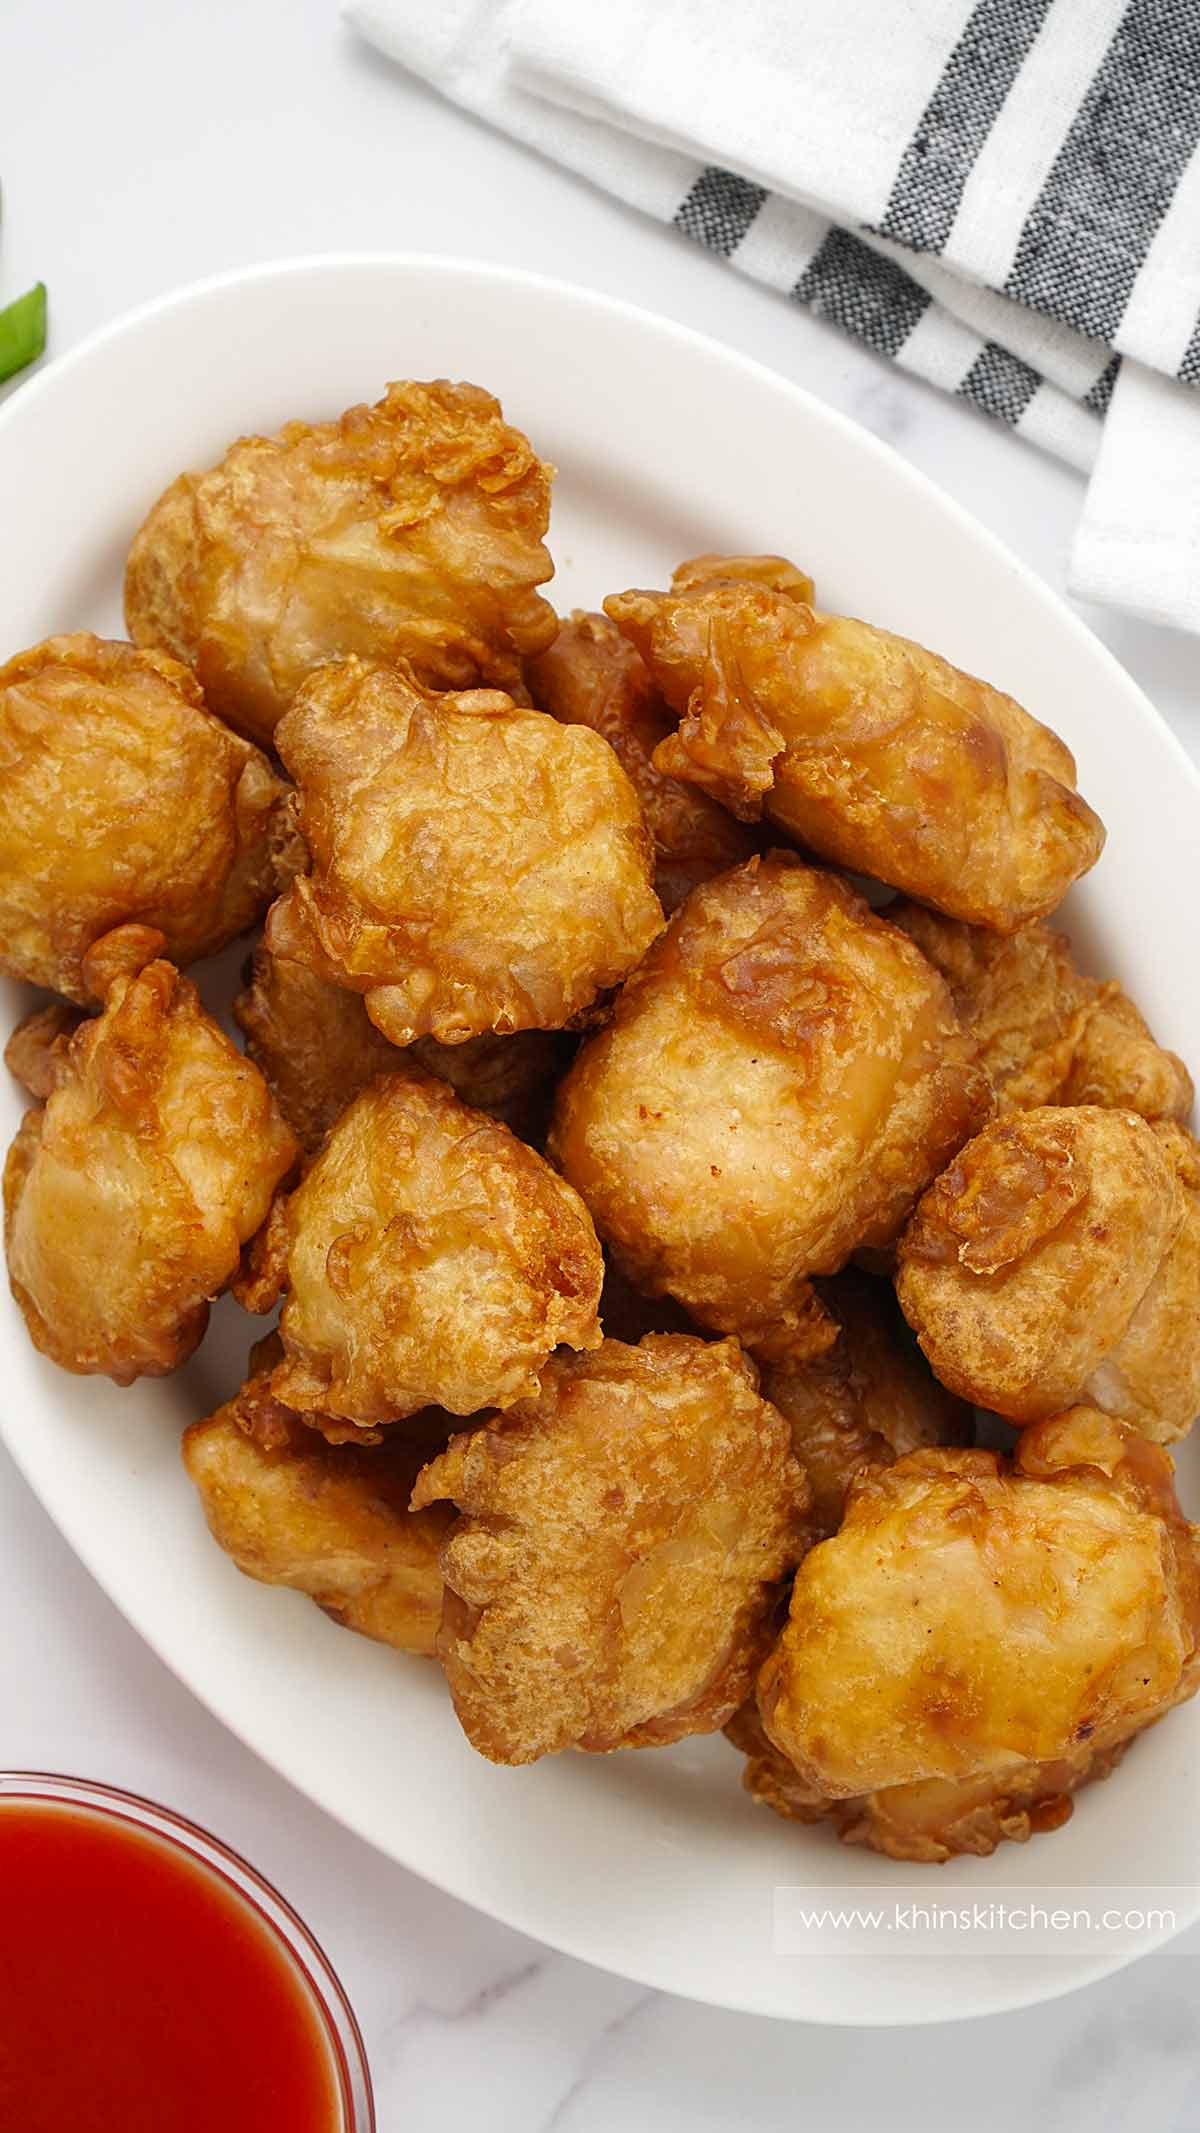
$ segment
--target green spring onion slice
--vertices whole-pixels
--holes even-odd
[[[0,383],[16,374],[39,357],[45,348],[47,302],[45,285],[40,282],[22,296],[0,310]]]

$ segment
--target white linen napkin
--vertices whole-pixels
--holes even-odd
[[[902,7],[850,0],[601,0],[347,0],[346,15],[365,37],[458,102],[639,208],[672,223],[750,275],[815,310],[915,374],[961,396],[1092,476],[1070,567],[1073,591],[1200,632],[1200,30],[1186,0],[912,0]]]

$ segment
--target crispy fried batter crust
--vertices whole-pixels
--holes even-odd
[[[276,436],[242,438],[210,471],[182,475],[156,503],[130,548],[125,591],[127,625],[136,643],[168,650],[194,666],[213,710],[254,738],[266,741],[303,680],[322,661],[353,653],[389,661],[405,657],[432,688],[520,687],[520,660],[545,648],[556,628],[553,611],[534,589],[554,569],[545,546],[552,474],[521,433],[504,422],[498,401],[474,385],[441,381],[392,383],[378,404],[353,408],[331,423],[290,423]]]
[[[287,1294],[280,1325],[287,1354],[271,1384],[286,1405],[369,1425],[407,1416],[432,1403],[464,1416],[488,1406],[507,1407],[536,1391],[542,1367],[555,1346],[594,1347],[601,1340],[597,1310],[603,1275],[602,1255],[586,1207],[540,1156],[493,1119],[465,1107],[445,1084],[412,1068],[376,1081],[341,1115],[285,1212]]]
[[[1132,1109],[1149,1120],[1188,1118],[1194,1099],[1193,1080],[1181,1059],[1157,1044],[1138,1009],[1115,982],[1102,984],[1077,971],[1067,937],[1036,921],[1007,938],[947,918],[901,899],[887,908],[888,921],[902,927],[947,979],[962,1023],[976,1043],[979,1060],[991,1077],[1001,1109],[1025,1109],[1049,1103]]]
[[[905,937],[877,919],[843,882],[776,853],[699,887],[623,990],[610,1025],[584,1045],[558,1092],[549,1147],[637,1288],[671,1293],[702,1321],[780,1359],[830,1345],[837,1330],[815,1302],[806,1276],[837,1271],[857,1246],[889,1243],[916,1197],[987,1113],[987,1080],[970,1062],[945,985]]]
[[[232,1012],[247,1039],[247,1050],[270,1085],[285,1117],[306,1150],[314,1153],[332,1124],[359,1093],[382,1074],[401,1070],[412,1061],[450,1084],[464,1102],[499,1119],[526,1140],[536,1141],[544,1131],[553,1082],[563,1065],[571,1042],[556,1033],[526,1030],[506,1037],[487,1034],[450,1047],[424,1038],[402,1053],[371,1023],[361,997],[330,983],[299,963],[273,955],[261,944],[253,958]]]
[[[49,639],[0,668],[0,969],[84,1003],[100,997],[119,968],[103,954],[104,938],[134,922],[145,933],[145,952],[124,962],[127,973],[161,953],[183,964],[214,952],[258,920],[282,881],[289,830],[284,787],[262,754],[208,713],[192,673],[172,659],[83,633]]]
[[[781,1580],[807,1546],[807,1488],[784,1422],[757,1394],[755,1373],[735,1343],[650,1335],[634,1349],[608,1339],[592,1356],[552,1358],[538,1397],[460,1437],[422,1473],[412,1500],[416,1509],[449,1498],[462,1512],[441,1553],[448,1596],[437,1646],[461,1723],[475,1747],[495,1761],[519,1765],[574,1745],[589,1751],[656,1745],[720,1727],[742,1699],[770,1637]]]
[[[421,1466],[443,1447],[453,1425],[450,1418],[432,1409],[377,1449],[333,1448],[270,1394],[270,1374],[283,1353],[277,1336],[269,1336],[251,1354],[251,1375],[234,1398],[185,1432],[181,1452],[216,1542],[248,1577],[305,1592],[338,1623],[407,1653],[432,1654],[442,1608],[443,1587],[437,1557],[453,1514],[441,1504],[413,1513],[408,1502]]]
[[[4,1058],[7,1068],[30,1094],[44,1102],[56,1084],[69,1039],[84,1019],[80,1011],[62,1002],[54,1002],[29,1014],[14,1029],[5,1046]]]
[[[576,611],[562,623],[553,645],[526,666],[526,678],[535,704],[564,724],[588,726],[610,744],[634,788],[655,847],[654,891],[667,915],[673,913],[697,884],[747,859],[761,844],[761,838],[705,793],[659,771],[653,764],[654,749],[673,731],[673,723],[637,651],[605,615]]]
[[[349,660],[314,673],[279,726],[277,747],[300,787],[300,823],[312,854],[312,873],[299,877],[270,913],[269,948],[364,996],[370,1019],[397,1046],[428,1035],[450,1044],[483,1033],[562,1027],[626,975],[663,927],[651,883],[651,847],[633,788],[607,744],[582,726],[565,726],[492,690],[436,698],[398,671]]]
[[[120,1384],[170,1371],[192,1352],[205,1331],[210,1302],[231,1279],[243,1245],[264,1220],[275,1189],[298,1152],[261,1075],[205,1014],[194,987],[167,963],[155,962],[134,979],[117,982],[101,1015],[84,1023],[54,1060],[54,1085],[43,1110],[28,1112],[8,1155],[4,1184],[8,1262],[12,1287],[36,1346],[69,1371],[107,1374]]]
[[[1025,1431],[1012,1463],[991,1452],[933,1448],[871,1471],[852,1485],[841,1531],[812,1550],[797,1573],[787,1628],[758,1678],[758,1701],[768,1738],[795,1773],[796,1809],[842,1800],[850,1834],[889,1850],[888,1827],[953,1849],[987,1848],[988,1816],[1026,1813],[1110,1764],[1112,1750],[1195,1690],[1200,1673],[1200,1535],[1181,1515],[1166,1453],[1094,1409],[1078,1408]],[[893,1788],[927,1788],[934,1781],[943,1793],[887,1798]]]
[[[817,1286],[822,1303],[839,1327],[837,1342],[824,1354],[801,1362],[771,1366],[764,1373],[763,1392],[791,1424],[795,1451],[805,1468],[814,1492],[814,1516],[823,1535],[838,1530],[849,1486],[864,1466],[885,1464],[925,1446],[971,1442],[972,1411],[937,1382],[918,1353],[888,1284],[849,1269]]]
[[[1191,1136],[1173,1123],[1148,1124],[1134,1113],[1090,1107],[1038,1107],[995,1122],[965,1148],[923,1198],[899,1246],[896,1288],[901,1304],[938,1378],[961,1397],[1023,1424],[1085,1399],[1165,1443],[1187,1431],[1200,1405],[1200,1152]]]
[[[1169,1161],[1182,1195],[1183,1218],[1179,1231],[1118,1344],[1091,1375],[1086,1386],[1086,1398],[1161,1443],[1171,1443],[1186,1434],[1200,1413],[1200,1145],[1190,1133],[1168,1121],[1154,1127],[1160,1147]]]
[[[802,603],[812,604],[815,591],[814,580],[786,558],[768,553],[734,555],[708,552],[681,562],[672,573],[671,586],[673,592],[680,593],[702,585],[725,582],[765,586],[780,594]]]
[[[1053,909],[1073,880],[1093,866],[1103,845],[1104,827],[1076,791],[1074,759],[1061,740],[1010,698],[915,643],[852,619],[821,614],[769,587],[725,582],[665,593],[632,591],[608,599],[604,607],[645,659],[657,687],[680,721],[678,732],[655,750],[658,769],[702,787],[747,822],[764,815],[807,847],[851,871],[875,877],[959,918],[1006,932]]]
[[[954,1780],[937,1779],[886,1788],[851,1799],[828,1799],[812,1789],[768,1738],[754,1700],[749,1700],[725,1729],[727,1737],[747,1758],[742,1782],[753,1798],[788,1819],[807,1824],[827,1822],[844,1843],[862,1845],[897,1860],[934,1865],[960,1855],[989,1856],[1002,1841],[1027,1842],[1032,1835],[1058,1829],[1071,1817],[1074,1793],[1087,1784],[1109,1776],[1130,1743],[1122,1739],[1099,1749],[1085,1742],[1057,1759]]]

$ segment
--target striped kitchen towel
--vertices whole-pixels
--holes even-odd
[[[805,0],[438,0],[347,0],[348,18],[377,45],[460,103],[689,236],[928,381],[960,396],[1091,475],[1070,569],[1075,592],[1200,631],[1200,0]]]

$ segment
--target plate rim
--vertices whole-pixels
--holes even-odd
[[[27,408],[103,346],[173,310],[250,283],[285,280],[317,271],[354,269],[415,270],[454,276],[463,274],[501,284],[532,289],[624,319],[722,359],[775,391],[798,397],[819,421],[886,465],[902,470],[902,476],[1009,568],[1047,611],[1069,624],[1073,636],[1108,668],[1110,676],[1168,740],[1177,762],[1200,799],[1200,768],[1144,689],[1062,595],[965,506],[889,442],[768,363],[711,334],[629,300],[558,277],[466,255],[408,250],[336,250],[288,255],[199,277],[144,300],[91,330],[82,340],[42,364],[27,378],[18,377],[0,404],[0,436],[12,425],[18,408]]]

